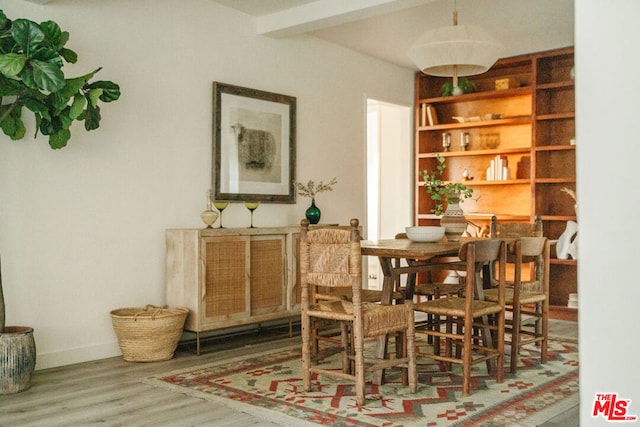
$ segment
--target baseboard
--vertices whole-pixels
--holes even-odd
[[[112,342],[89,346],[44,353],[37,353],[36,362],[36,370],[39,370],[96,360],[123,355],[116,340]]]

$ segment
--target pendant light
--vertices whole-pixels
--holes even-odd
[[[411,46],[407,52],[408,57],[417,65],[420,70],[426,74],[443,77],[453,77],[454,94],[460,94],[462,90],[458,89],[458,77],[480,74],[488,70],[498,59],[502,50],[502,45],[497,41],[486,31],[479,27],[467,25],[458,25],[457,7],[454,1],[453,26],[437,28],[426,33],[422,36]]]

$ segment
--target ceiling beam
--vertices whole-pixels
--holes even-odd
[[[276,38],[296,35],[358,20],[425,4],[437,0],[317,0],[317,1],[256,18],[256,30],[257,34]]]

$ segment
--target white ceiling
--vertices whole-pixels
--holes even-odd
[[[255,17],[257,33],[271,37],[290,37],[302,34],[309,34],[320,38],[408,68],[417,69],[404,54],[410,45],[423,33],[433,28],[452,25],[453,9],[457,6],[460,24],[478,25],[485,28],[504,44],[503,57],[574,45],[574,0],[211,0]]]

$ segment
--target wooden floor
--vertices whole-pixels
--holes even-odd
[[[203,354],[196,356],[192,345],[180,345],[173,360],[150,363],[129,363],[118,357],[49,369],[35,372],[30,390],[10,395],[0,395],[0,426],[87,426],[94,425],[119,426],[242,426],[244,427],[277,425],[231,409],[223,405],[168,391],[142,383],[140,379],[153,375],[241,355],[280,347],[290,343],[299,342],[299,336],[288,338],[288,328],[268,328],[228,337],[218,337],[203,344]],[[553,319],[550,323],[550,336],[578,339],[577,323]],[[578,406],[566,413],[547,422],[542,426],[578,426]]]

